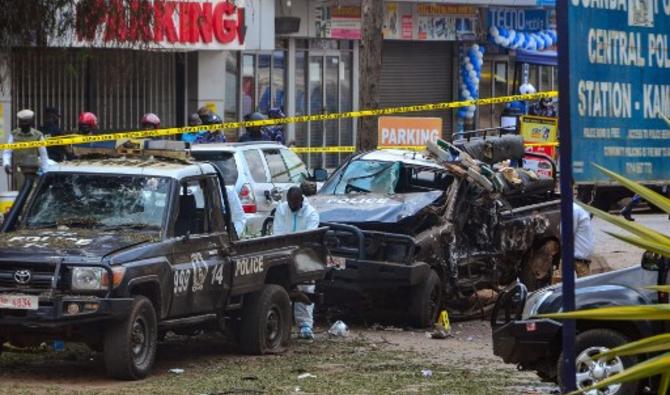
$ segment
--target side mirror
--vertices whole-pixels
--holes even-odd
[[[650,251],[647,251],[643,253],[641,261],[641,265],[644,270],[651,271],[660,271],[663,264],[663,257],[660,255]]]
[[[328,173],[326,169],[321,168],[318,168],[314,169],[313,174],[314,181],[318,182],[322,182],[326,181],[328,177]]]

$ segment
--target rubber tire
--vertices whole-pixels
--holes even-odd
[[[409,324],[414,327],[421,328],[431,327],[436,321],[442,306],[442,301],[443,297],[442,286],[440,278],[434,270],[431,270],[425,280],[411,288],[410,293],[409,318]],[[432,307],[433,302],[432,295],[434,290],[438,292],[437,307]]]
[[[266,284],[263,289],[245,297],[242,312],[239,335],[239,342],[240,348],[243,353],[254,355],[260,355],[270,353],[277,353],[283,351],[290,338],[291,323],[292,317],[290,300],[287,292],[283,287],[272,284]],[[273,345],[266,344],[267,330],[267,326],[266,319],[272,308],[275,309],[279,316],[279,341]]]
[[[578,356],[581,352],[590,347],[601,346],[611,349],[622,345],[630,341],[627,337],[617,331],[609,329],[591,329],[578,334],[575,341],[575,356]],[[640,386],[639,382],[625,383],[615,395],[636,395]],[[563,381],[563,374],[564,368],[561,362],[565,356],[561,351],[557,366],[557,377],[560,388],[564,388]],[[625,370],[637,363],[637,357],[621,357]]]
[[[132,304],[130,313],[127,318],[120,322],[109,325],[105,333],[103,343],[103,355],[108,375],[114,378],[125,380],[137,380],[146,377],[153,367],[156,354],[158,333],[156,312],[153,305],[149,299],[143,296],[136,296]],[[138,318],[142,318],[146,323],[148,332],[146,339],[148,350],[143,362],[139,364],[134,361],[131,348],[131,335],[133,325]]]

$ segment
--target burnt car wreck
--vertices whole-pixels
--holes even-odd
[[[532,290],[550,282],[553,264],[557,264],[559,247],[559,196],[554,192],[556,179],[539,177],[533,173],[501,163],[520,161],[524,155],[523,144],[518,136],[505,136],[455,146],[445,142],[428,146],[429,154],[398,150],[374,151],[353,156],[332,175],[316,196],[309,197],[311,204],[319,211],[322,223],[327,224],[338,236],[335,245],[328,245],[333,256],[330,263],[336,267],[329,279],[319,284],[326,306],[355,306],[379,309],[388,308],[405,313],[412,325],[424,327],[432,324],[441,309],[446,308],[453,319],[466,319],[484,315],[489,311],[499,291],[519,277]]]

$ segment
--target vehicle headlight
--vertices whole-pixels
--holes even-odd
[[[86,291],[103,290],[103,277],[107,276],[105,269],[97,267],[75,267],[72,271],[72,279],[71,286],[73,290]]]
[[[78,291],[92,291],[107,290],[109,287],[109,275],[106,269],[99,267],[74,267],[72,270],[71,289]],[[125,273],[125,267],[114,267],[112,270],[112,284],[115,289],[121,282]]]
[[[549,296],[553,293],[553,289],[544,289],[531,293],[528,297],[524,306],[522,314],[522,319],[525,320],[537,315],[537,313],[540,307]]]

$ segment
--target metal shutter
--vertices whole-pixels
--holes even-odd
[[[175,126],[176,114],[176,54],[169,52],[153,52],[110,49],[65,50],[60,49],[30,49],[24,48],[13,51],[12,84],[12,109],[29,108],[35,110],[37,127],[43,123],[44,107],[56,106],[62,114],[61,127],[67,132],[76,131],[79,112],[92,110],[98,117],[99,126],[102,131],[138,129],[141,115],[147,112],[157,113],[163,126]],[[14,127],[17,120],[12,116]]]
[[[384,41],[383,51],[382,73],[380,91],[380,100],[382,108],[443,102],[454,100],[453,89],[454,84],[453,59],[455,52],[453,43],[445,42],[422,42]],[[405,114],[409,116],[426,116],[443,118],[444,130],[444,135],[448,137],[451,133],[452,127],[452,111],[435,111]]]

